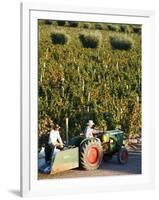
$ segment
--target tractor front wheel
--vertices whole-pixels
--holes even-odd
[[[95,139],[90,139],[92,140],[87,140],[81,145],[80,152],[80,165],[83,169],[90,170],[94,170],[98,168],[102,160],[103,154],[103,150],[101,145],[99,141]]]
[[[119,151],[117,157],[119,163],[122,164],[126,164],[128,160],[128,152],[126,148],[124,147],[122,147]]]

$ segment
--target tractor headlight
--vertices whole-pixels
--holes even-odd
[[[104,143],[109,142],[109,135],[107,134],[103,134],[102,137],[102,142]]]
[[[114,140],[110,139],[110,144],[114,143]]]

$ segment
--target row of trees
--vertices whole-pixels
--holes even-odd
[[[106,23],[99,23],[85,22],[71,21],[57,20],[59,21],[47,20],[39,20],[39,23],[47,25],[60,26],[65,26],[75,28],[93,29],[100,30],[105,30],[109,31],[122,32],[129,33],[131,32],[139,34],[141,33],[141,26],[139,25],[122,24]]]

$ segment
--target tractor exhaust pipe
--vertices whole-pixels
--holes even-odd
[[[66,118],[66,145],[70,144],[69,143],[68,128],[68,118]]]

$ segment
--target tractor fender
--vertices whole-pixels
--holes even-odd
[[[81,135],[77,136],[74,137],[70,140],[69,145],[73,145],[77,147],[80,147],[80,143],[86,138],[83,136],[79,136]]]
[[[84,142],[89,141],[98,141],[98,139],[93,137],[91,138],[85,138],[85,139],[81,141],[80,146],[81,147],[82,146]]]

